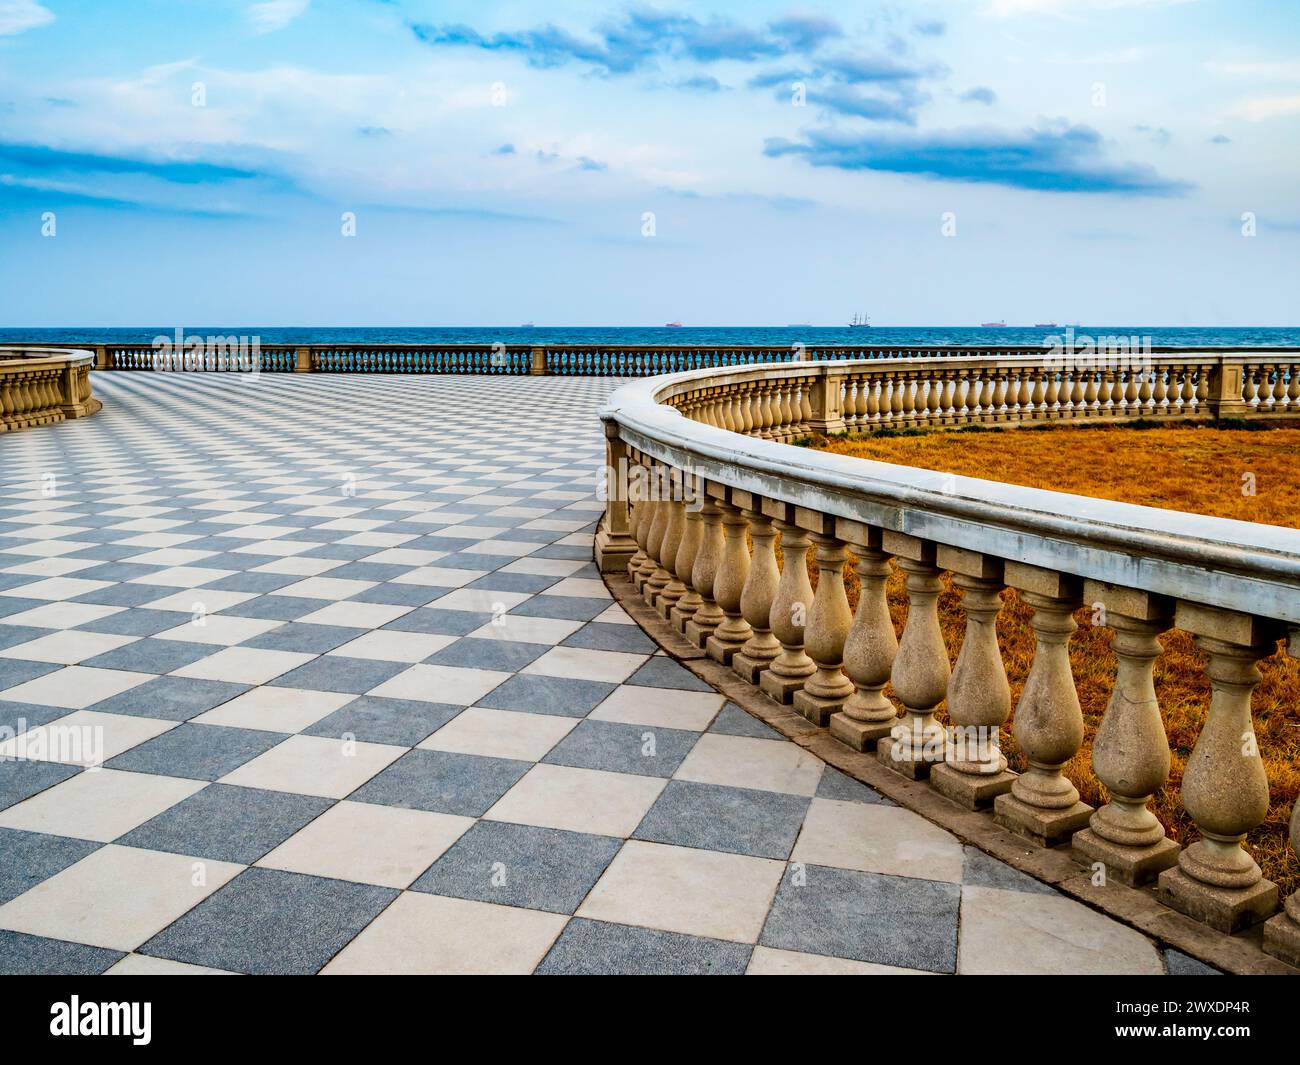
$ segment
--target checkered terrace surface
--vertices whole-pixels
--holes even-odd
[[[104,411],[92,418],[0,437],[0,973],[626,972],[693,973],[1211,972],[961,843],[783,739],[662,654],[610,597],[591,562],[603,441],[594,410],[617,381],[582,378],[140,375],[96,374]]]

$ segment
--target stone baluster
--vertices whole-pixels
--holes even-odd
[[[1300,969],[1300,890],[1296,890],[1287,898],[1283,911],[1268,921],[1264,928],[1264,950]],[[1289,838],[1293,852],[1300,856],[1300,800],[1295,805],[1290,822]]]
[[[699,544],[692,571],[690,584],[699,598],[699,604],[685,624],[684,635],[694,646],[702,649],[706,646],[708,638],[726,618],[715,598],[715,587],[722,561],[724,544],[722,520],[723,511],[712,496],[706,495],[700,513],[701,527]],[[721,491],[725,496],[725,489],[709,484],[708,492]]]
[[[646,560],[645,547],[646,535],[648,531],[646,520],[649,516],[646,500],[638,496],[633,503],[630,514],[630,532],[638,547],[629,560],[627,568],[629,579],[635,583],[637,577]]]
[[[751,684],[758,684],[759,678],[781,651],[781,645],[771,631],[770,616],[780,576],[775,554],[775,531],[770,519],[761,509],[763,500],[752,496],[743,513],[750,523],[750,534],[754,547],[748,574],[741,597],[741,611],[751,630],[751,634],[741,649],[732,656],[732,669]],[[739,503],[742,493],[737,492],[732,496]]]
[[[1077,627],[1071,613],[1081,605],[1079,580],[1071,576],[1015,562],[1006,563],[1006,583],[1019,590],[1034,612],[1029,623],[1035,635],[1035,655],[1013,719],[1013,733],[1028,762],[1028,769],[1015,779],[1010,792],[995,799],[995,819],[999,824],[1044,846],[1055,846],[1086,825],[1093,809],[1080,801],[1077,789],[1064,775],[1063,768],[1081,747],[1084,733],[1083,719],[1069,660],[1068,640]]]
[[[844,584],[843,570],[847,555],[844,543],[833,535],[836,519],[800,511],[796,515],[802,524],[811,529],[819,575],[805,629],[805,652],[816,665],[816,671],[793,696],[793,706],[806,718],[823,728],[832,714],[840,710],[846,699],[855,691],[855,686],[842,670],[844,646],[852,618]]]
[[[1212,690],[1210,703],[1199,737],[1188,760],[1182,783],[1183,804],[1202,837],[1180,852],[1177,865],[1159,874],[1158,884],[1161,901],[1228,934],[1268,918],[1277,907],[1278,890],[1242,845],[1248,832],[1264,821],[1270,804],[1268,783],[1253,729],[1250,698],[1261,677],[1257,663],[1274,652],[1278,631],[1260,619],[1222,609],[1178,602],[1175,625],[1195,635],[1198,646],[1210,656],[1207,670]]]
[[[782,648],[760,678],[760,688],[780,703],[791,703],[794,695],[816,671],[816,665],[804,650],[805,630],[813,596],[807,569],[807,558],[810,542],[806,532],[793,522],[795,507],[765,500],[764,511],[777,519],[773,522],[780,533],[783,561],[775,595],[769,611],[769,627]]]
[[[951,671],[938,615],[938,598],[942,587],[935,561],[935,544],[887,529],[883,534],[883,547],[897,557],[899,566],[907,574],[908,613],[891,676],[894,693],[906,712],[904,718],[892,729],[890,742],[877,744],[877,754],[883,764],[913,779],[927,778],[932,764],[944,762],[946,749],[944,729],[935,719],[935,710],[945,698]]]
[[[839,518],[836,529],[846,540],[856,559],[855,570],[860,582],[858,604],[844,644],[844,671],[857,689],[846,700],[840,712],[832,715],[829,723],[832,736],[859,751],[875,750],[879,741],[888,737],[897,720],[897,710],[882,691],[889,680],[898,647],[885,588],[891,572],[888,554],[882,550],[881,530]]]
[[[1177,862],[1179,846],[1170,839],[1147,804],[1168,778],[1171,760],[1166,732],[1154,688],[1153,669],[1162,649],[1156,637],[1172,625],[1173,603],[1163,597],[1088,580],[1083,593],[1102,623],[1116,631],[1112,645],[1118,665],[1111,696],[1093,743],[1093,768],[1109,793],[1110,801],[1091,815],[1089,827],[1073,835],[1072,844],[1076,857],[1085,862],[1101,862],[1107,873],[1132,886],[1146,883]]]
[[[671,578],[662,561],[666,557],[664,553],[664,542],[670,519],[671,502],[659,496],[653,504],[653,517],[647,543],[647,556],[651,565],[643,573],[645,577],[641,589],[643,597],[648,604],[653,606],[656,599]]]
[[[1001,753],[1000,730],[1010,714],[1011,696],[995,625],[1002,608],[1003,564],[998,558],[940,545],[937,554],[938,567],[952,571],[953,584],[963,591],[962,606],[966,616],[966,631],[948,688],[947,707],[953,729],[944,764],[932,767],[929,782],[944,795],[971,810],[990,807],[998,795],[1007,793],[1015,779]]]
[[[679,576],[677,568],[677,557],[685,531],[685,507],[679,492],[680,480],[674,475],[673,498],[665,504],[669,517],[662,543],[661,554],[661,564],[667,575],[667,579],[657,591],[652,604],[661,617],[668,618],[672,608],[685,593],[685,586]]]
[[[742,596],[750,570],[750,556],[747,542],[748,518],[732,500],[719,498],[717,504],[722,513],[723,545],[721,562],[713,588],[714,597],[725,618],[707,639],[705,648],[711,659],[731,667],[733,657],[754,633],[742,612]]]
[[[666,617],[679,633],[685,634],[686,626],[702,603],[702,599],[694,584],[694,567],[701,543],[703,526],[700,508],[703,504],[699,499],[688,497],[683,503],[685,523],[681,540],[676,557],[675,572],[685,591],[672,606]]]

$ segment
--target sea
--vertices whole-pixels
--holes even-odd
[[[1049,346],[1070,329],[1078,343],[1087,344],[1086,338],[1130,337],[1143,346],[1229,347],[1300,347],[1300,327],[1183,327],[1128,325],[1073,325],[1013,326],[994,328],[959,326],[873,326],[868,329],[794,324],[783,326],[587,327],[566,326],[348,327],[221,325],[183,327],[187,336],[241,335],[265,345],[349,344],[408,344],[435,345],[504,343],[509,345],[734,346],[748,345],[825,347],[849,345]],[[121,328],[72,327],[58,328],[0,328],[0,344],[31,342],[96,344],[139,343],[160,336],[175,337],[176,325]]]

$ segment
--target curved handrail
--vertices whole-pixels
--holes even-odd
[[[853,363],[766,364],[743,369],[702,370],[637,381],[617,389],[599,414],[628,446],[678,469],[767,498],[937,542],[1097,580],[1295,624],[1300,623],[1300,531],[984,480],[804,449],[692,421],[664,401],[704,385],[723,386],[766,379],[809,380],[866,368],[873,373],[988,367],[992,360],[958,358],[939,360],[875,360]],[[997,367],[1041,366],[1042,359],[999,360]],[[1202,360],[1221,357],[1197,353]]]

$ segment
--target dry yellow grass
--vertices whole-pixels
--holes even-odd
[[[935,432],[922,435],[815,441],[815,446],[833,452],[1099,497],[1300,528],[1300,429],[1254,431],[1203,428],[1115,429],[1061,429],[991,433]],[[1263,678],[1253,697],[1255,726],[1272,793],[1268,820],[1249,835],[1247,844],[1266,874],[1286,892],[1300,888],[1300,862],[1291,851],[1285,832],[1300,791],[1300,661],[1279,652],[1260,664]],[[1172,838],[1184,844],[1195,838],[1195,828],[1180,804],[1179,783],[1208,706],[1209,684],[1203,669],[1204,657],[1188,634],[1175,629],[1160,638],[1165,652],[1157,661],[1155,679],[1174,761],[1169,782],[1155,798],[1154,809]],[[1075,614],[1080,627],[1070,642],[1070,654],[1086,727],[1085,743],[1065,772],[1093,806],[1105,801],[1105,791],[1091,769],[1091,744],[1111,691],[1116,662],[1109,645],[1114,630],[1092,625],[1090,609]],[[1033,635],[1028,626],[1029,608],[1009,589],[999,624],[999,637],[1014,697],[1018,699],[1033,657]],[[958,597],[945,579],[939,610],[951,660],[955,662],[965,624]],[[897,571],[889,583],[889,598],[896,629],[901,632],[907,609],[902,577]],[[1007,726],[1003,746],[1013,769],[1023,768],[1024,760]],[[1244,473],[1254,474],[1256,495],[1242,494]],[[857,577],[846,567],[851,602],[857,604]]]

